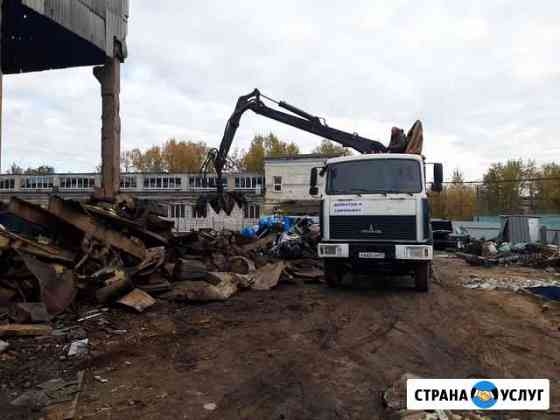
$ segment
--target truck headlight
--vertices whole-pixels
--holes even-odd
[[[432,246],[426,245],[396,245],[396,259],[423,260],[431,260],[433,257],[433,250]]]
[[[347,258],[349,255],[349,248],[348,244],[318,244],[318,253],[320,258]]]
[[[415,259],[419,259],[424,258],[429,256],[429,253],[427,248],[415,248],[407,247],[406,250],[406,254],[407,258]]]

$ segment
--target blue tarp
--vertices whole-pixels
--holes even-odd
[[[244,228],[240,231],[241,235],[249,238],[253,238],[259,236],[263,231],[271,229],[273,227],[282,226],[282,232],[286,232],[290,231],[297,221],[298,217],[282,216],[265,216],[260,219],[258,224],[253,226]]]
[[[548,287],[536,287],[528,288],[529,291],[533,293],[546,298],[550,300],[560,300],[560,287],[555,286],[552,286]]]

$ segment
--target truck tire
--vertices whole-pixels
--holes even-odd
[[[325,276],[325,280],[328,286],[332,288],[336,288],[341,286],[342,282],[342,271],[339,264],[331,262],[325,261],[324,266]]]
[[[422,292],[428,292],[430,288],[431,282],[431,262],[420,262],[415,267],[414,279],[415,277],[415,287],[417,291]]]

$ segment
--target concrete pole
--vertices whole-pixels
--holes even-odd
[[[114,199],[120,188],[120,154],[121,132],[120,107],[120,61],[116,58],[107,58],[105,65],[94,68],[93,73],[101,85],[102,103],[102,185],[100,193],[104,199],[110,200]]]

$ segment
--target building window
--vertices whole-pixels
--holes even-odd
[[[277,192],[281,192],[282,190],[282,177],[280,176],[275,176],[274,179],[274,191]]]
[[[246,205],[244,208],[244,218],[257,219],[261,218],[260,217],[260,206],[258,205]]]
[[[95,186],[95,177],[73,177],[67,176],[69,177],[60,177],[59,181],[59,185],[60,189],[65,190],[73,189],[74,190],[84,190],[93,189]]]
[[[186,214],[185,207],[187,207],[183,204],[174,204],[170,206],[170,217],[173,218],[184,218],[186,217],[185,212]]]
[[[121,176],[121,188],[124,189],[136,189],[137,187],[137,180],[136,176],[128,175],[124,176]]]
[[[196,190],[199,189],[215,189],[217,186],[217,177],[215,176],[208,177],[202,176],[198,176],[194,177],[189,177],[189,184],[191,188]],[[222,178],[222,183],[225,188],[227,187],[227,178]]]
[[[53,189],[53,177],[41,176],[30,176],[24,178],[22,182],[22,188],[25,189],[37,190],[46,189]]]
[[[257,185],[262,185],[262,177],[235,176],[235,188],[238,189],[243,189],[248,190],[253,189],[253,190],[257,188]]]
[[[0,181],[0,190],[14,190],[15,188],[15,178],[5,178],[1,180]]]
[[[161,190],[162,189],[166,190],[173,189],[180,189],[182,182],[181,178],[177,177],[167,176],[152,176],[148,175],[144,177],[144,189],[157,189]]]
[[[204,219],[205,217],[205,216],[202,211],[195,206],[192,206],[191,209],[192,218],[195,219]]]

